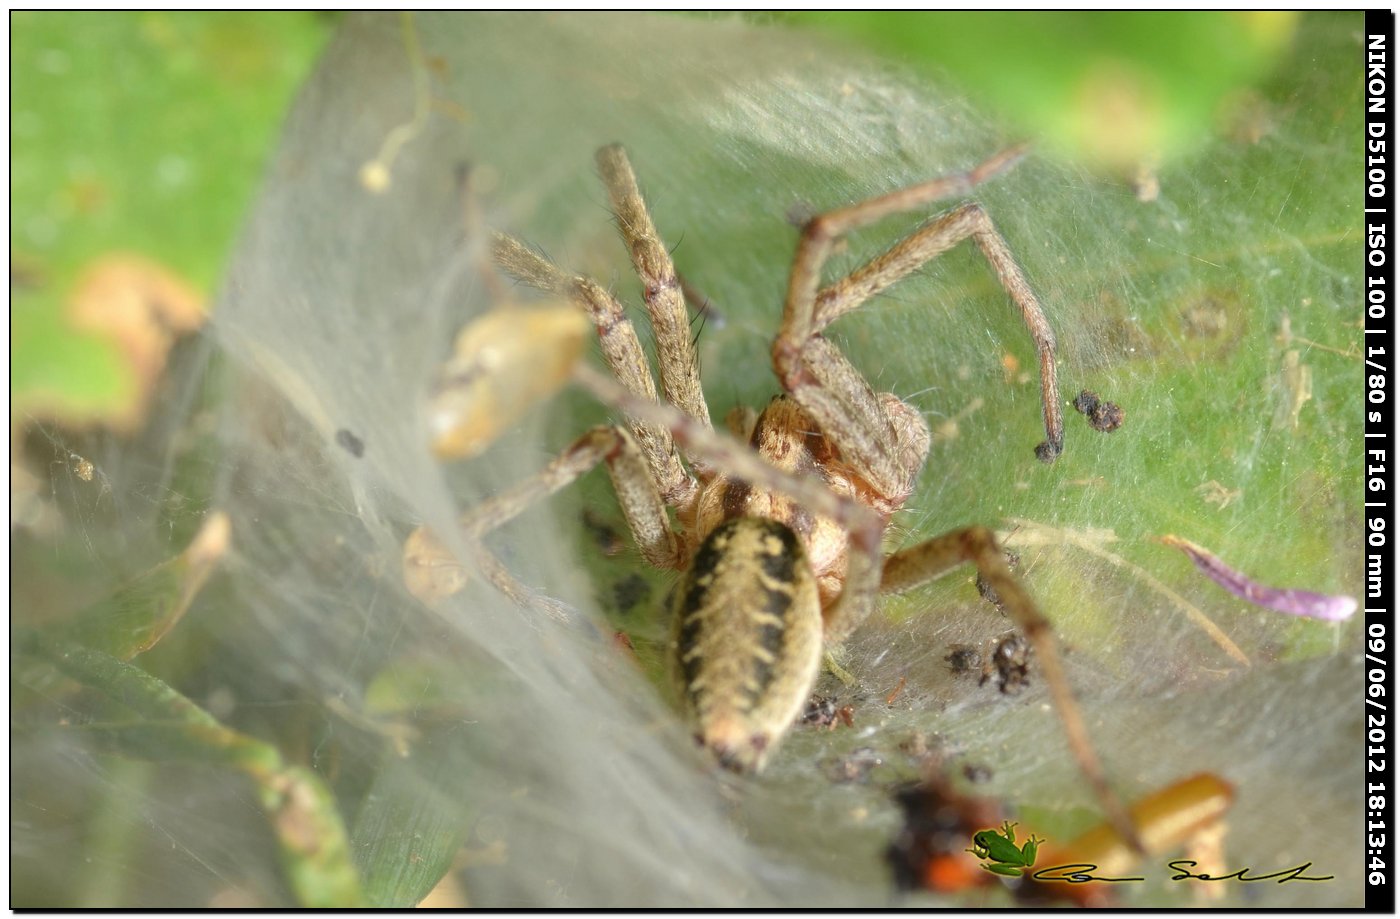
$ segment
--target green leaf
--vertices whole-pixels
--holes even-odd
[[[74,639],[87,647],[108,653],[121,660],[127,660],[151,648],[167,634],[184,615],[227,549],[229,537],[229,519],[224,513],[215,513],[209,517],[190,545],[177,556],[151,569],[78,615],[70,630]]]
[[[365,691],[365,712],[380,718],[411,719],[415,726],[411,740],[405,737],[398,754],[385,757],[354,821],[351,838],[369,902],[378,907],[399,908],[415,906],[434,888],[448,870],[479,810],[482,795],[474,763],[480,751],[474,750],[463,728],[464,721],[478,722],[465,716],[460,694],[462,659],[450,654],[401,656],[377,674]],[[477,690],[489,698],[496,690],[484,688]]]
[[[219,726],[217,720],[167,684],[138,667],[125,663],[106,653],[30,629],[15,628],[13,633],[16,651],[45,659],[65,675],[86,686],[94,688],[138,713],[155,720],[175,719],[188,724],[214,728]]]
[[[416,906],[444,876],[461,846],[477,809],[471,783],[471,770],[463,766],[471,760],[461,755],[462,738],[439,730],[415,744],[409,756],[389,758],[381,767],[356,818],[351,835],[356,862],[364,879],[366,897],[374,907],[403,908]]]
[[[72,728],[82,737],[110,753],[156,762],[228,767],[243,771],[263,783],[283,769],[281,758],[274,748],[238,733],[210,719],[194,717],[184,721],[145,721],[87,724]]]
[[[21,650],[44,657],[69,676],[154,720],[115,724],[89,724],[71,729],[110,752],[160,763],[182,763],[229,768],[243,773],[254,782],[279,844],[281,860],[290,887],[302,907],[355,907],[363,902],[359,879],[351,861],[345,830],[333,796],[319,775],[301,766],[285,763],[275,747],[226,727],[174,689],[139,668],[104,653],[27,631],[17,636]]]

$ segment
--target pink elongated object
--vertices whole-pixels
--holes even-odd
[[[1162,543],[1182,550],[1202,572],[1233,594],[1251,603],[1283,613],[1334,622],[1346,620],[1357,610],[1357,599],[1341,595],[1327,595],[1303,590],[1275,588],[1260,584],[1227,565],[1213,554],[1198,545],[1174,535],[1166,535],[1159,538]]]

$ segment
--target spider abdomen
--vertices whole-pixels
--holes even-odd
[[[800,539],[788,526],[776,520],[745,516],[728,520],[716,527],[699,547],[679,587],[673,639],[673,663],[685,704],[695,722],[697,740],[714,752],[722,764],[735,770],[757,770],[796,718],[817,676],[822,649],[822,621],[816,581]]]

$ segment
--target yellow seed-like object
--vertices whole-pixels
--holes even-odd
[[[566,303],[554,303],[541,307],[502,307],[473,320],[460,332],[429,410],[434,453],[444,459],[461,459],[476,455],[531,408],[567,384],[590,333],[589,321],[579,309]]]

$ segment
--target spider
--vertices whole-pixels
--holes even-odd
[[[883,557],[880,543],[891,518],[909,498],[929,451],[930,431],[918,411],[892,393],[878,393],[822,331],[967,237],[979,247],[1022,316],[1038,351],[1045,440],[1034,451],[1047,464],[1062,451],[1063,427],[1056,377],[1054,337],[1044,312],[1003,237],[980,205],[970,201],[941,214],[846,276],[822,287],[822,268],[840,237],[883,218],[963,194],[1010,169],[1024,154],[1020,146],[1000,151],[965,173],[944,176],[812,217],[801,230],[771,361],[783,391],[762,410],[731,413],[726,433],[715,430],[703,395],[681,282],[643,201],[632,166],[621,145],[599,150],[596,161],[620,232],[642,284],[655,339],[663,402],[634,327],[617,299],[594,280],[565,272],[514,238],[492,234],[490,258],[507,276],[559,299],[553,310],[497,309],[467,326],[446,369],[432,417],[440,455],[473,454],[521,409],[571,380],[624,413],[627,424],[598,427],[584,434],[542,471],[466,512],[462,528],[490,580],[509,597],[558,613],[560,609],[517,581],[480,544],[485,534],[602,463],[607,466],[633,539],[650,565],[681,572],[670,644],[673,669],[696,739],[730,770],[758,771],[797,719],[819,675],[825,646],[838,646],[871,612],[880,594],[912,590],[970,561],[1033,646],[1079,767],[1115,827],[1130,841],[1137,837],[1100,764],[1065,676],[1050,626],[1012,573],[990,529],[978,525],[959,529]],[[592,321],[611,377],[578,360],[584,336],[580,315]]]

